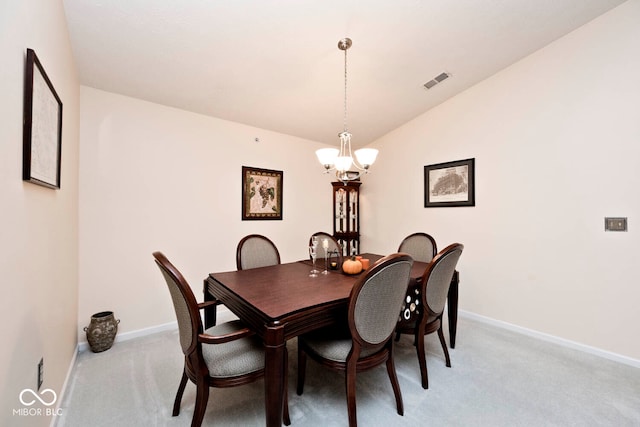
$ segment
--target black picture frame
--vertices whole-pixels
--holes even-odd
[[[27,48],[25,80],[24,107],[23,140],[23,180],[50,188],[60,189],[61,175],[62,121],[62,103],[34,50]]]
[[[242,169],[242,220],[282,220],[283,216],[282,210],[283,204],[283,171],[265,169],[243,166]]]
[[[475,206],[475,158],[429,165],[424,166],[424,207],[450,207]]]

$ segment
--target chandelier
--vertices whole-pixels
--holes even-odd
[[[340,149],[334,148],[325,148],[317,150],[316,154],[319,161],[325,168],[325,173],[335,169],[337,179],[344,183],[357,179],[364,173],[368,173],[369,167],[374,163],[378,153],[378,149],[367,148],[359,149],[354,152],[356,158],[354,160],[351,149],[351,138],[352,134],[348,132],[347,127],[347,50],[352,46],[352,40],[348,38],[343,38],[338,43],[338,48],[344,52],[344,126],[343,131],[339,133],[340,143]],[[353,165],[358,170],[354,171],[350,170]]]

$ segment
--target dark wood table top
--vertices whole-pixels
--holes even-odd
[[[274,321],[292,313],[329,302],[339,300],[348,299],[355,278],[332,271],[327,275],[320,274],[316,277],[308,277],[312,266],[302,261],[271,266],[239,271],[234,271],[222,273],[212,273],[210,277],[266,316],[269,320]]]
[[[259,268],[210,274],[209,277],[214,280],[258,311],[262,313],[265,318],[272,322],[297,312],[303,311],[313,307],[333,303],[345,303],[348,299],[354,283],[361,274],[355,275],[347,275],[337,270],[330,270],[328,275],[320,274],[316,277],[309,277],[309,273],[312,267],[310,259],[301,261]],[[415,280],[420,278],[426,267],[426,263],[415,262],[410,277]],[[364,258],[370,259],[372,264],[383,256],[374,254],[362,254]],[[321,269],[324,260],[317,262],[316,268]]]

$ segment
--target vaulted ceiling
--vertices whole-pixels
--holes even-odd
[[[343,128],[344,82],[344,53],[337,48],[338,40],[348,36],[354,42],[348,53],[348,127],[356,146],[365,145],[464,90],[581,26],[624,1],[620,0],[367,0],[63,0],[74,54],[83,85],[207,115],[330,144],[338,144],[337,135]],[[422,85],[444,71],[452,76],[427,91]]]

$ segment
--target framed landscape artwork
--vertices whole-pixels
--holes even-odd
[[[281,171],[255,168],[242,166],[242,220],[282,220],[282,204],[283,172]]]
[[[36,55],[32,49],[27,49],[25,83],[23,138],[23,180],[51,188],[60,188],[62,117],[62,103]]]
[[[475,162],[475,158],[436,164],[424,166],[424,207],[444,207],[475,206],[475,180],[474,176]]]

